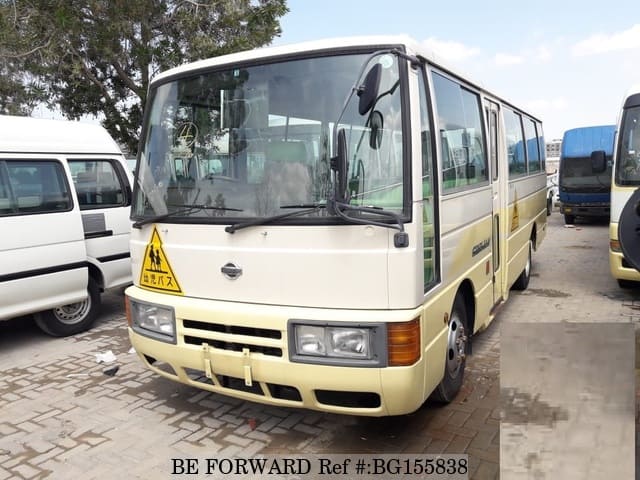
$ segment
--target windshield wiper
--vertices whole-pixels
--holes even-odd
[[[283,219],[299,216],[301,216],[312,213],[326,207],[326,204],[299,204],[282,206],[279,208],[287,209],[298,208],[302,208],[302,210],[290,212],[282,214],[240,222],[225,227],[225,231],[232,234],[236,231],[248,227],[268,224]]]
[[[134,222],[132,226],[138,229],[147,224],[156,222],[178,215],[196,212],[202,210],[231,211],[241,212],[244,210],[241,209],[222,207],[211,206],[199,204],[189,205],[175,205],[171,204],[166,206],[177,207],[182,207],[182,209],[151,217],[142,219]]]
[[[278,208],[283,209],[305,208],[307,209],[312,208],[325,208],[327,204],[323,203],[319,203],[313,202],[315,203],[307,203],[293,204],[283,205]]]
[[[367,207],[347,204],[335,201],[331,201],[331,209],[337,216],[346,221],[352,223],[366,225],[372,225],[387,228],[397,229],[398,231],[394,236],[394,246],[397,248],[405,248],[409,246],[409,238],[404,229],[404,223],[401,216],[394,212],[384,209],[380,207],[372,206]],[[351,211],[367,213],[385,216],[394,220],[395,224],[386,223],[365,219],[352,217],[345,214],[344,211]]]
[[[400,231],[394,235],[394,244],[396,248],[403,248],[409,246],[408,235],[404,230],[404,223],[400,215],[376,206],[370,206],[366,207],[353,205],[331,201],[330,208],[337,216],[350,223],[379,226],[386,228],[392,228]],[[268,224],[283,219],[299,216],[306,215],[327,207],[326,203],[310,203],[308,204],[294,204],[281,206],[282,209],[289,209],[300,208],[303,210],[288,212],[283,214],[236,223],[225,227],[225,231],[232,234],[237,230],[249,227]],[[342,210],[354,211],[379,215],[393,219],[395,224],[384,223],[372,220],[368,220],[351,217],[345,214]]]

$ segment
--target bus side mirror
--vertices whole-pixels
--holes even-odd
[[[366,76],[362,85],[357,90],[357,94],[359,98],[358,110],[360,115],[364,115],[369,112],[374,105],[378,96],[382,72],[382,66],[377,62],[369,71]]]
[[[341,203],[348,202],[348,191],[347,193],[348,183],[347,179],[348,173],[347,146],[345,128],[340,128],[337,133],[337,155],[331,158],[330,164],[331,168],[334,172],[335,178],[334,200]]]
[[[591,153],[591,157],[592,169],[593,173],[605,173],[607,165],[605,152],[602,150],[598,150]]]
[[[369,137],[369,145],[372,150],[376,150],[380,147],[382,139],[382,133],[384,125],[383,117],[380,111],[375,110],[371,112],[369,123],[370,130]]]

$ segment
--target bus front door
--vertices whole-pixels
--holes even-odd
[[[502,192],[503,174],[500,170],[500,151],[498,142],[499,134],[499,107],[496,103],[486,100],[485,105],[489,137],[489,155],[492,189],[492,244],[493,292],[493,301],[495,306],[504,300],[504,295],[505,283],[503,277],[504,272],[502,254],[504,237],[502,224],[504,223],[502,212],[506,211],[506,205],[501,205],[504,201],[505,196]]]

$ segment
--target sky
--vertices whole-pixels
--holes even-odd
[[[529,111],[543,121],[546,140],[561,138],[565,130],[585,126],[614,124],[625,92],[634,84],[640,83],[640,4],[639,0],[593,1],[542,0],[516,1],[488,0],[484,1],[376,0],[288,0],[289,13],[281,18],[282,34],[271,43],[279,45],[326,38],[365,35],[407,35],[424,44],[454,67],[496,94]]]

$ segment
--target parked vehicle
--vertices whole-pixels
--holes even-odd
[[[631,88],[627,93],[624,98],[619,112],[614,161],[614,174],[612,178],[611,203],[611,213],[609,233],[610,241],[609,257],[612,276],[616,279],[620,287],[624,288],[640,286],[640,245],[638,234],[639,213],[637,196],[640,185],[640,83]]]
[[[609,218],[610,210],[612,159],[615,129],[615,125],[585,127],[572,129],[565,132],[562,143],[559,170],[559,184],[560,210],[564,217],[566,224],[573,224],[576,217],[592,217]],[[605,163],[602,170],[595,156],[604,156]]]
[[[132,175],[117,145],[104,128],[98,125],[66,121],[36,119],[24,117],[0,116],[0,241],[0,321],[32,313],[41,329],[54,336],[71,335],[89,328],[93,322],[100,305],[100,293],[107,289],[125,286],[131,282],[129,243],[131,223],[129,219],[131,198]]]
[[[559,199],[558,182],[558,171],[552,174],[547,174],[547,216],[551,215],[554,206],[558,203]]]
[[[159,375],[213,392],[262,403],[356,415],[401,415],[417,410],[430,395],[441,402],[451,401],[461,388],[471,335],[487,327],[512,289],[526,289],[532,272],[532,256],[546,234],[546,178],[542,121],[442,64],[422,45],[401,36],[331,40],[238,53],[182,66],[156,76],[150,85],[136,172],[131,248],[134,285],[126,290],[130,340],[143,363]]]

